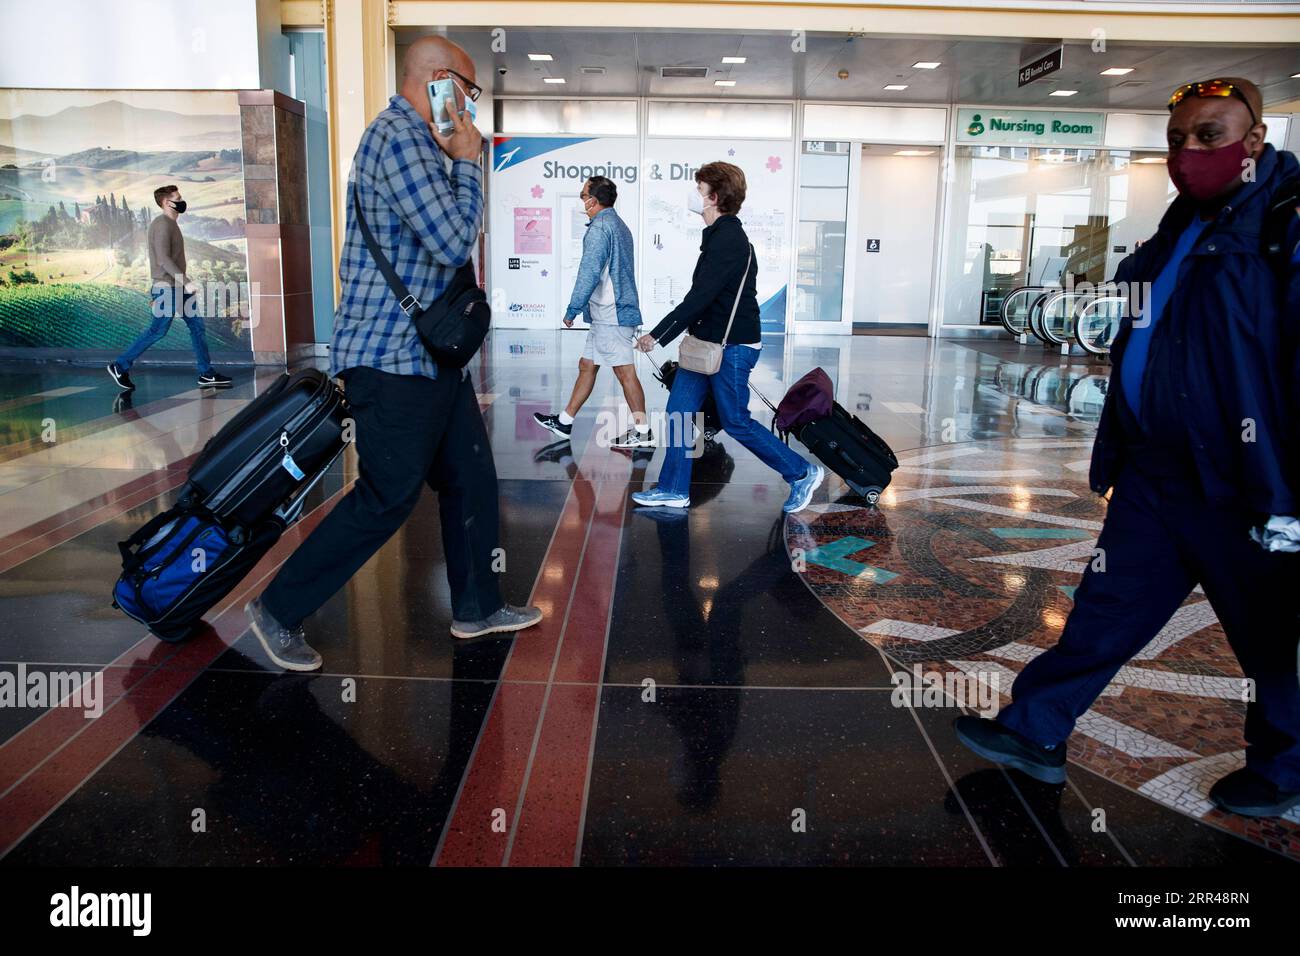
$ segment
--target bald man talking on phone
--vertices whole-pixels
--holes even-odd
[[[483,211],[481,136],[473,124],[473,103],[479,94],[473,61],[460,46],[436,35],[415,41],[404,58],[401,90],[363,133],[348,178],[346,237],[340,265],[342,292],[331,345],[332,373],[342,378],[354,423],[360,477],[353,488],[290,558],[260,598],[247,605],[252,630],[274,662],[285,669],[307,671],[321,667],[322,658],[306,641],[304,621],[333,595],[406,521],[426,484],[438,494],[452,609],[451,634],[459,639],[520,630],[541,621],[541,610],[504,603],[495,566],[499,551],[497,481],[491,447],[467,370],[438,366],[422,344],[412,320],[389,287],[368,250],[356,215],[358,206],[377,243],[416,299],[427,307],[449,287],[457,269],[469,260],[479,234]],[[449,80],[455,97],[442,103],[453,126],[445,135],[436,129],[429,88],[436,80]]]

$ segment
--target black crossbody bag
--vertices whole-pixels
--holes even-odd
[[[447,289],[426,308],[411,294],[377,244],[361,210],[358,196],[354,186],[353,191],[354,212],[368,250],[384,276],[388,285],[399,300],[399,307],[411,319],[423,344],[437,365],[463,368],[482,345],[490,326],[491,312],[485,292],[478,287],[471,262],[467,262],[457,269]]]

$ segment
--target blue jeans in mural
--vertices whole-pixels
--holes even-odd
[[[199,374],[205,375],[213,371],[206,340],[203,318],[198,313],[194,293],[185,292],[180,310],[175,308],[177,295],[171,287],[155,287],[151,294],[151,310],[153,318],[150,324],[115,362],[123,372],[129,371],[133,363],[148,349],[165,337],[174,318],[181,317],[188,325]]]

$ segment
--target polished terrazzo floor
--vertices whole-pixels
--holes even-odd
[[[140,390],[125,404],[101,370],[51,365],[0,365],[0,600],[5,608],[0,670],[101,672],[106,710],[94,720],[68,708],[0,708],[0,853],[5,864],[741,865],[746,864],[1137,866],[1289,863],[1300,856],[1300,817],[1251,824],[1210,810],[1203,795],[1211,780],[1241,763],[1240,673],[1201,594],[1193,594],[1159,638],[1115,680],[1072,738],[1069,783],[1053,788],[992,767],[961,749],[948,728],[957,706],[897,707],[894,675],[914,667],[976,678],[1004,694],[1016,672],[1058,634],[1105,508],[1085,487],[1086,461],[1107,382],[1107,367],[1008,342],[884,337],[767,339],[754,384],[771,397],[814,365],[829,372],[840,400],[892,443],[903,463],[879,510],[869,510],[831,479],[803,514],[781,521],[786,485],[724,433],[697,464],[690,513],[638,512],[627,495],[653,481],[661,456],[626,456],[602,447],[592,436],[621,401],[607,372],[566,447],[532,424],[532,412],[559,409],[571,385],[581,334],[495,332],[473,370],[500,477],[506,595],[541,605],[546,622],[516,639],[452,640],[435,498],[426,494],[409,523],[307,625],[326,665],[320,674],[284,675],[267,663],[238,610],[347,489],[356,473],[349,451],[314,495],[307,516],[208,618],[210,629],[184,645],[163,645],[108,605],[121,538],[172,502],[194,453],[275,374],[237,369],[232,391],[198,393],[188,370],[140,367]],[[652,409],[666,394],[641,367]]]

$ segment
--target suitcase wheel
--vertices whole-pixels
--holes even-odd
[[[877,504],[883,489],[878,486],[865,486],[852,482],[846,482],[852,490],[866,501],[868,505],[873,506]]]

